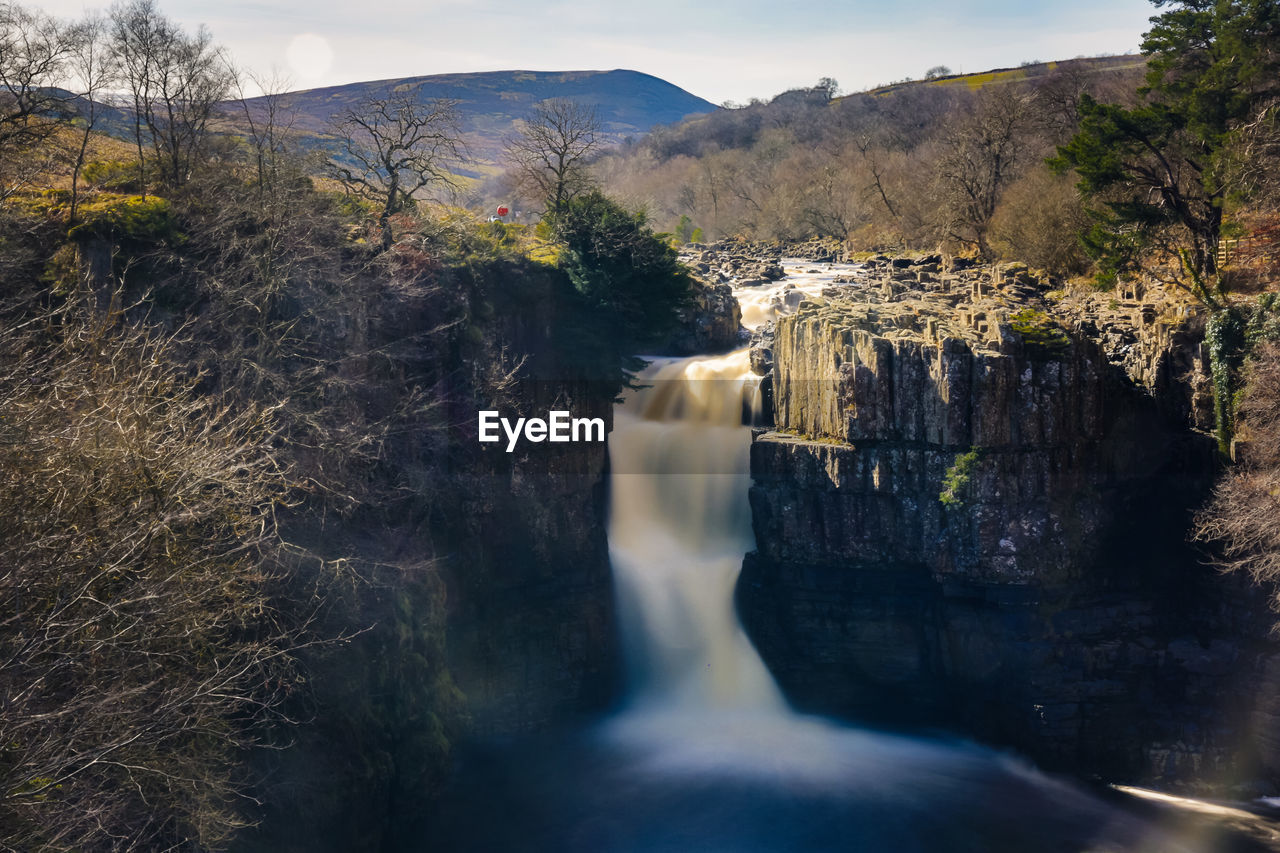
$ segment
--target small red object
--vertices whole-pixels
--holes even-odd
[[[509,208],[505,206],[499,206],[497,209],[497,215],[501,217],[507,216],[509,212]]]

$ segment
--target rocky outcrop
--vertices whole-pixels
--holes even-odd
[[[838,243],[818,239],[801,242],[770,242],[727,239],[709,245],[691,244],[682,249],[681,259],[696,273],[715,283],[732,283],[742,286],[751,286],[779,280],[785,276],[781,263],[783,258],[797,258],[816,263],[828,263],[845,259],[846,250]]]
[[[741,309],[728,284],[712,284],[697,279],[692,303],[678,312],[676,331],[658,350],[661,354],[688,355],[723,351],[740,345],[741,328]]]
[[[450,446],[441,456],[451,469],[432,523],[442,536],[438,547],[449,584],[448,648],[450,669],[466,700],[472,733],[483,735],[533,731],[603,707],[613,700],[619,668],[612,582],[605,535],[607,447],[604,442],[522,443],[510,454],[503,443],[481,445],[477,439],[477,410],[494,408],[507,417],[546,417],[550,410],[568,410],[576,418],[601,418],[610,431],[616,384],[571,379],[574,368],[564,364],[551,336],[560,325],[556,282],[526,269],[510,303],[495,302],[493,312],[479,325],[456,336],[463,350],[457,358],[476,377],[471,388],[457,388],[455,407],[448,417]]]
[[[758,433],[752,448],[752,509],[758,550],[747,557],[738,591],[740,611],[752,639],[791,699],[802,707],[894,724],[937,725],[1023,750],[1048,765],[1124,778],[1226,780],[1245,771],[1252,684],[1262,664],[1262,607],[1246,590],[1226,588],[1185,544],[1189,513],[1202,500],[1214,470],[1212,440],[1194,433],[1121,369],[1103,344],[1082,334],[1083,319],[1059,315],[1046,295],[1052,287],[1020,266],[962,269],[937,259],[872,263],[865,278],[829,290],[778,321],[772,340],[759,340],[757,363],[771,369],[774,430]]]
[[[538,445],[511,460],[501,448],[489,448],[491,471],[460,477],[457,502],[447,510],[461,521],[452,538],[451,564],[455,597],[450,620],[450,663],[455,679],[466,698],[475,734],[509,733],[536,730],[610,703],[618,670],[612,587],[605,537],[605,445],[599,444]],[[575,416],[611,418],[609,401],[592,405],[579,399],[572,403]]]
[[[1105,354],[1108,363],[1122,370],[1134,384],[1147,392],[1171,421],[1186,424],[1206,432],[1213,430],[1213,405],[1208,352],[1203,344],[1207,312],[1203,305],[1178,292],[1153,287],[1145,289],[1140,300],[1132,290],[1121,298],[1099,293],[1063,294],[1055,303],[1055,312],[1080,336],[1096,341]]]

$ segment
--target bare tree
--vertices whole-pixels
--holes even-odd
[[[79,195],[79,178],[85,162],[89,144],[99,116],[99,104],[97,100],[116,73],[116,61],[107,39],[107,23],[100,15],[91,14],[74,27],[72,47],[68,63],[76,91],[80,98],[80,137],[78,146],[73,154],[71,196],[68,215],[68,224],[75,224]]]
[[[0,539],[0,849],[173,849],[186,838],[209,850],[244,822],[237,800],[245,784],[237,765],[297,681],[290,655],[298,647],[300,626],[273,608],[271,550],[276,546],[274,508],[287,498],[288,476],[275,459],[273,414],[260,408],[233,408],[195,391],[195,380],[172,360],[170,340],[119,325],[45,314],[29,330],[60,323],[65,336],[56,342],[11,326],[0,344]]]
[[[983,257],[992,259],[995,255],[988,238],[989,228],[1004,189],[1017,176],[1024,161],[1026,101],[1024,96],[1006,87],[982,93],[974,109],[967,115],[951,124],[942,138],[943,152],[937,169],[945,210],[944,233],[959,242],[976,246]]]
[[[379,205],[378,220],[382,249],[389,249],[392,244],[391,217],[413,201],[417,194],[434,184],[455,187],[452,168],[466,159],[455,102],[443,99],[422,102],[416,94],[397,93],[386,97],[372,97],[336,118],[335,129],[341,144],[340,153],[329,160],[329,171],[350,193]]]
[[[139,158],[140,181],[145,196],[144,142],[151,145],[162,179],[174,187],[187,183],[202,154],[210,122],[233,84],[233,72],[203,26],[190,36],[159,12],[153,0],[135,0],[111,9],[113,46],[133,102],[135,142]]]
[[[863,164],[853,156],[854,146],[845,146],[838,148],[830,145],[798,152],[792,159],[796,177],[794,182],[802,191],[801,221],[813,234],[835,238],[843,241],[848,240],[855,230],[870,221],[869,206],[864,197],[865,180],[858,166]]]
[[[541,102],[524,122],[522,131],[507,142],[507,153],[517,172],[521,188],[532,195],[540,196],[548,212],[560,211],[569,201],[592,188],[593,183],[586,169],[588,158],[598,148],[601,123],[595,107],[566,99],[557,98]]]
[[[50,115],[64,106],[67,99],[65,93],[56,87],[64,71],[72,47],[66,29],[42,12],[27,10],[13,3],[0,2],[0,200],[26,185],[47,163],[51,153],[44,144],[51,139],[58,126]]]
[[[295,161],[289,154],[290,141],[297,115],[289,95],[290,81],[276,72],[269,76],[248,75],[262,94],[251,102],[244,94],[241,82],[237,80],[241,106],[244,113],[256,169],[259,196],[265,198],[278,190],[283,173],[287,171],[287,166]]]

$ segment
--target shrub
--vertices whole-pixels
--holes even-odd
[[[68,231],[70,237],[94,236],[114,241],[131,241],[141,243],[156,243],[174,240],[178,236],[171,206],[167,200],[153,196],[124,195],[104,193],[86,200],[78,206],[77,214],[80,221]]]
[[[576,331],[581,342],[598,353],[609,363],[631,363],[628,358],[657,343],[673,329],[678,309],[692,298],[692,279],[663,235],[652,232],[643,213],[632,214],[597,190],[568,203],[552,222],[554,233],[563,247],[560,264],[573,286],[581,309]]]
[[[146,334],[49,317],[65,324],[65,344],[13,332],[0,345],[0,471],[0,683],[10,686],[0,707],[0,847],[7,849],[160,849],[176,838],[193,838],[203,850],[214,847],[241,823],[237,763],[296,679],[289,655],[297,640],[271,605],[269,556],[274,539],[274,510],[286,493],[287,479],[273,456],[274,429],[270,412],[248,409],[237,412],[195,392],[193,379],[170,361],[170,344]]]
[[[1045,270],[1054,275],[1067,276],[1083,273],[1088,269],[1089,259],[1077,235],[1088,229],[1089,220],[1070,177],[1054,175],[1045,168],[1034,168],[1006,191],[992,221],[992,242],[1003,258],[1024,262],[1033,267]]]
[[[137,193],[140,188],[138,181],[139,170],[135,162],[123,160],[95,160],[87,163],[83,168],[82,177],[86,185],[101,190],[122,193]]]
[[[1196,530],[1197,539],[1219,542],[1224,552],[1219,562],[1225,569],[1248,572],[1259,583],[1274,584],[1280,577],[1280,511],[1280,343],[1264,342],[1246,368],[1246,381],[1238,412],[1240,439],[1245,442],[1238,465],[1221,479],[1210,503],[1197,519]],[[1272,602],[1280,608],[1280,595]]]
[[[943,489],[938,496],[940,501],[946,508],[958,508],[963,506],[965,494],[972,475],[980,458],[980,450],[975,447],[963,454],[957,455],[952,465],[946,473],[943,484]]]

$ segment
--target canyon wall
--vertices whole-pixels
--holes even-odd
[[[1201,357],[1175,306],[1138,324],[1132,338],[1113,346],[1087,328],[1120,328],[1077,304],[1070,312],[1044,297],[1048,286],[1020,267],[949,269],[934,259],[873,263],[866,276],[804,303],[758,346],[757,364],[772,364],[773,431],[760,431],[753,444],[751,500],[758,548],[748,555],[738,590],[739,606],[750,635],[792,701],[801,707],[890,725],[937,726],[1020,749],[1045,764],[1117,778],[1235,780],[1251,774],[1253,683],[1263,666],[1267,617],[1258,596],[1204,567],[1186,542],[1191,514],[1204,498],[1215,471],[1213,440],[1188,428],[1203,409]]]

